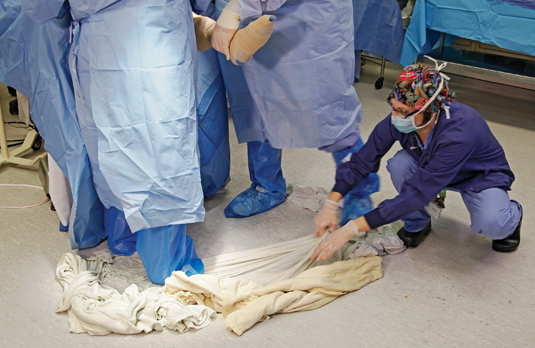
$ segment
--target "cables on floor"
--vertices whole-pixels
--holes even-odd
[[[27,205],[19,206],[0,206],[0,209],[21,209],[35,207],[44,204],[50,200],[51,199],[47,197],[46,199],[40,202]],[[20,187],[33,188],[41,190],[43,189],[42,187],[34,185],[20,184],[0,184],[0,187]]]

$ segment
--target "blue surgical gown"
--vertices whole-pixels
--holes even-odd
[[[198,96],[200,103],[197,109],[199,137],[200,166],[201,180],[204,195],[207,196],[215,193],[230,181],[230,155],[228,111],[226,93],[216,51],[211,49],[204,52],[198,52],[199,63]]]
[[[45,148],[57,163],[69,181],[74,202],[71,211],[69,234],[72,248],[84,248],[96,246],[106,237],[103,214],[104,208],[97,195],[86,149],[81,136],[76,114],[74,96],[67,58],[69,46],[69,29],[71,18],[65,2],[61,0],[38,1],[20,0],[5,0],[0,5],[0,80],[27,95],[30,99],[32,120],[45,140]]]
[[[220,60],[237,136],[239,142],[268,141],[272,147],[281,149],[285,148],[320,147],[331,145],[357,131],[362,117],[361,105],[352,84],[354,71],[354,48],[353,9],[352,0],[265,0],[240,0],[240,13],[243,25],[263,14],[272,14],[277,17],[272,35],[267,44],[257,51],[251,60],[242,66],[234,66],[220,54]],[[216,5],[219,15],[227,0],[216,0]]]

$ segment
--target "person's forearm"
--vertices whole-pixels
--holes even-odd
[[[328,199],[336,203],[338,203],[343,197],[341,193],[333,191],[329,196],[329,198]]]
[[[365,232],[370,230],[371,229],[369,225],[364,216],[362,216],[354,220],[358,227],[358,231],[361,232]]]

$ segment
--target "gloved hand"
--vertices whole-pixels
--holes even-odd
[[[216,22],[210,18],[198,15],[192,12],[193,19],[197,46],[197,51],[205,51],[211,48],[211,41],[212,33],[214,29]]]
[[[315,228],[314,232],[315,236],[320,237],[323,235],[326,229],[329,229],[330,232],[334,231],[337,227],[338,221],[337,213],[339,208],[339,204],[331,200],[327,199],[324,204],[322,208],[318,213],[314,219]]]
[[[320,261],[324,260],[328,258],[336,251],[342,247],[354,236],[359,234],[358,227],[354,220],[350,220],[347,224],[340,228],[335,231],[329,235],[317,246],[312,255],[311,259],[317,258],[316,261]],[[360,232],[361,234],[365,232]]]
[[[212,47],[216,50],[224,54],[228,61],[230,58],[230,43],[236,32],[239,27],[240,22],[239,9],[239,4],[238,0],[230,0],[225,7],[219,17],[212,33]]]

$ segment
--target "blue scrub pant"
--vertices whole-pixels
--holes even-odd
[[[500,188],[490,188],[477,193],[468,191],[448,189],[460,193],[467,208],[470,214],[471,222],[471,230],[477,233],[485,235],[492,239],[502,239],[506,238],[512,234],[516,228],[521,218],[521,211],[520,204],[514,200],[510,200],[507,192]],[[392,158],[388,160],[387,169],[391,176],[392,181],[397,191],[400,192],[403,182],[411,177],[417,169],[417,161],[404,150],[400,150]],[[405,223],[405,230],[409,232],[417,232],[426,227],[431,218],[423,208],[401,220]]]
[[[282,203],[286,198],[286,183],[282,173],[281,160],[282,150],[271,147],[268,141],[262,142],[257,141],[247,142],[248,150],[248,156],[249,172],[252,183],[250,188],[244,191],[234,198],[225,209],[225,216],[228,218],[242,218],[258,214],[266,211]]]

